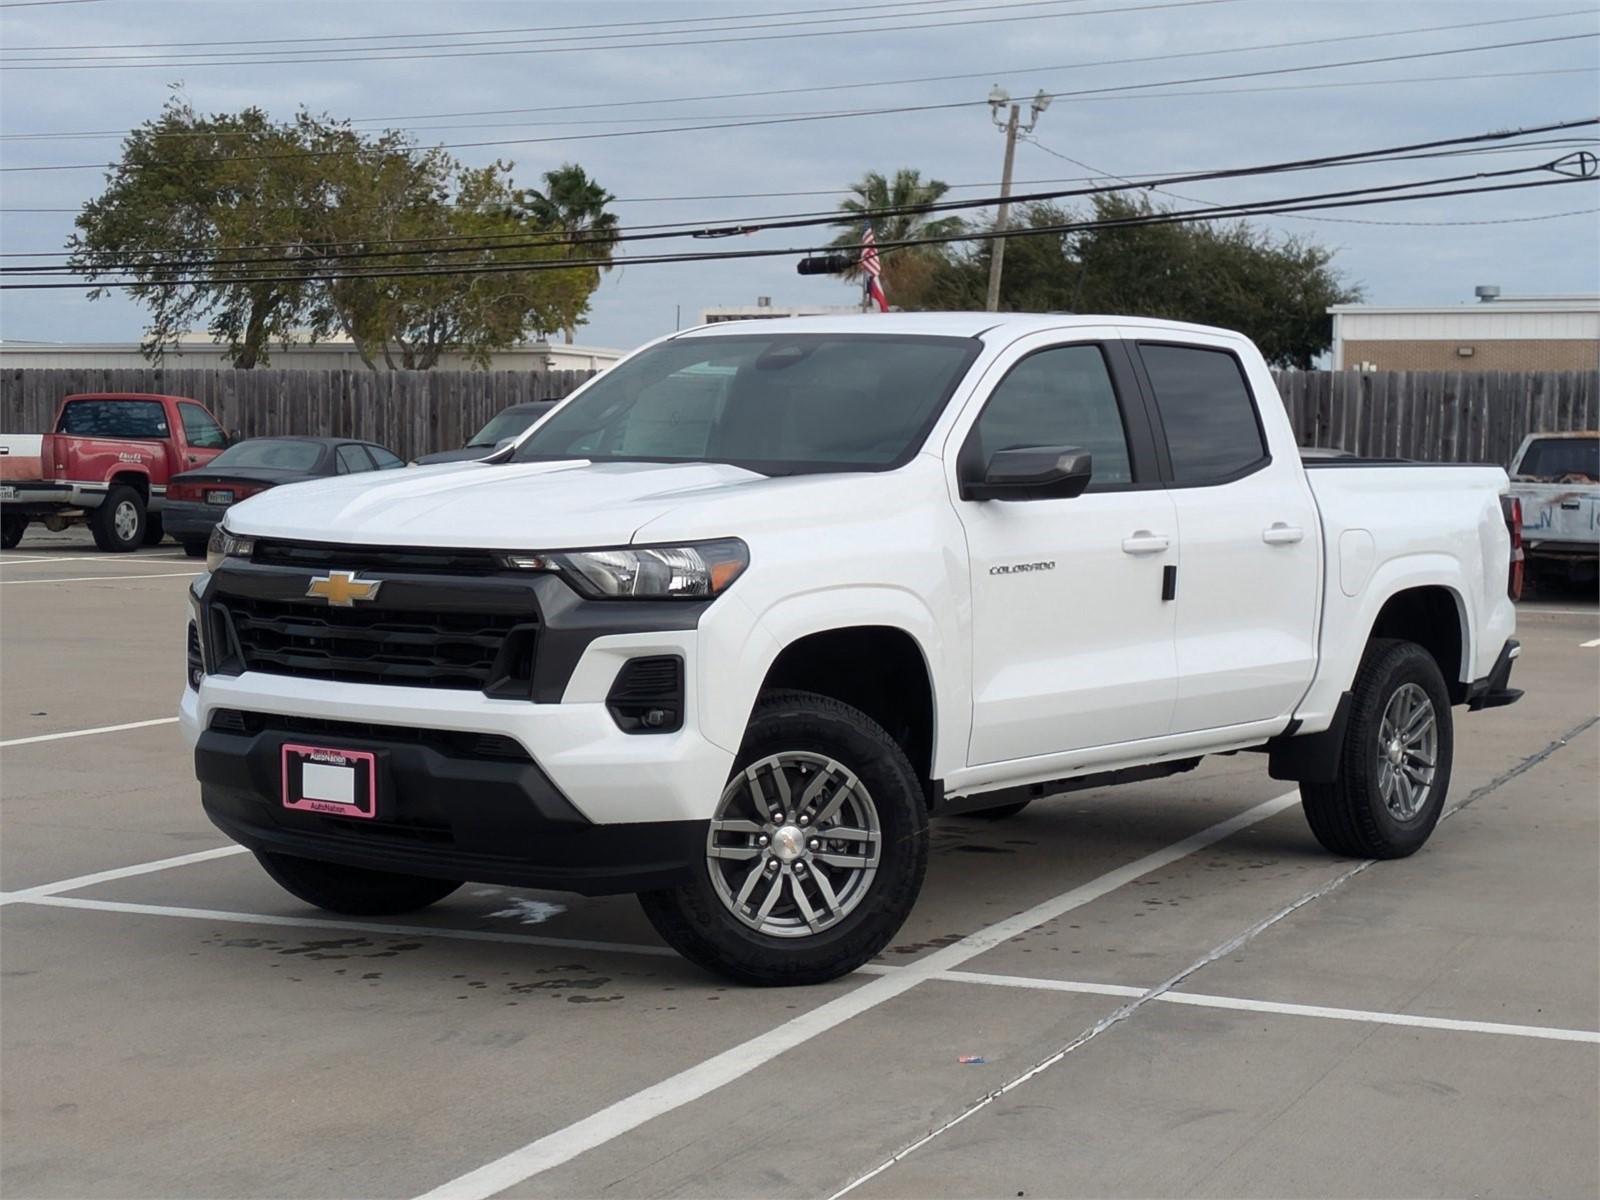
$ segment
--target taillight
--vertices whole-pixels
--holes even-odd
[[[265,490],[269,485],[256,485],[230,484],[227,489],[233,492],[235,502],[247,498]]]
[[[1510,557],[1507,586],[1508,596],[1514,601],[1521,600],[1524,588],[1525,568],[1525,555],[1523,539],[1523,517],[1520,498],[1503,496],[1500,501],[1510,540]]]
[[[191,501],[199,499],[199,490],[197,485],[174,483],[168,486],[166,495],[169,500]]]

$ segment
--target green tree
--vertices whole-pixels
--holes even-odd
[[[90,278],[132,277],[130,292],[148,306],[152,318],[146,353],[155,358],[183,332],[204,322],[215,339],[227,343],[237,368],[267,362],[270,345],[344,333],[369,367],[429,368],[447,351],[458,350],[482,366],[496,349],[573,325],[585,311],[598,276],[582,268],[454,273],[449,269],[553,264],[571,256],[565,230],[519,210],[508,163],[466,170],[442,149],[420,149],[403,133],[366,134],[340,122],[302,112],[289,122],[273,123],[259,109],[204,117],[178,98],[130,134],[101,196],[85,205],[69,244],[73,265]],[[408,272],[381,278],[352,277],[386,269]]]
[[[1037,229],[1078,224],[1090,227],[1008,238],[1000,303],[1008,311],[1067,311],[1158,317],[1233,328],[1250,336],[1273,365],[1307,367],[1332,344],[1329,306],[1360,299],[1360,289],[1345,283],[1332,266],[1332,252],[1305,239],[1275,235],[1243,221],[1154,224],[1147,220],[1164,212],[1143,195],[1135,200],[1118,194],[1095,197],[1092,213],[1080,216],[1048,202],[1025,206],[1014,226]],[[955,309],[982,306],[989,267],[989,242],[952,258],[929,290],[935,307]]]
[[[605,208],[616,198],[595,182],[577,164],[563,164],[560,168],[544,173],[544,190],[529,189],[516,194],[517,209],[524,219],[541,228],[558,231],[569,236],[571,243],[566,252],[568,257],[607,260],[603,267],[578,268],[591,280],[590,293],[598,288],[601,270],[608,271],[619,229],[617,216]],[[572,343],[577,322],[587,313],[588,303],[586,295],[581,308],[566,319],[562,326],[566,343]]]
[[[885,210],[935,203],[948,192],[948,184],[936,179],[923,180],[919,169],[901,168],[891,177],[870,171],[851,187],[851,194],[838,205],[847,218],[836,223],[846,230],[834,239],[833,246],[853,246],[859,243],[869,223],[879,243],[955,234],[965,227],[961,217],[922,213],[879,214]],[[884,288],[891,305],[906,309],[925,308],[928,289],[947,261],[945,246],[937,244],[880,250]],[[859,282],[860,271],[852,268],[845,277]]]

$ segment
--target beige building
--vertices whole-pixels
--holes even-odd
[[[1480,287],[1478,303],[1423,307],[1390,307],[1360,304],[1331,306],[1333,320],[1333,369],[1424,371],[1496,370],[1501,371],[1600,370],[1600,296],[1500,297],[1498,288]]]

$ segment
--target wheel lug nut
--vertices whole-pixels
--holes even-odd
[[[820,849],[820,840],[812,837],[807,844],[809,850],[816,851]]]
[[[767,847],[770,843],[770,840],[768,836],[763,834],[758,837],[758,845],[763,848]]]
[[[786,816],[782,812],[774,814],[773,819],[774,824],[780,826],[786,824]]]
[[[802,826],[808,825],[810,820],[809,815],[802,814],[798,819],[798,823]]]

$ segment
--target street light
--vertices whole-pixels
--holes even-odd
[[[1006,144],[1000,194],[1000,201],[991,249],[991,262],[986,301],[987,311],[998,311],[1005,242],[1003,235],[1009,217],[1009,202],[1016,139],[1019,133],[1031,133],[1050,104],[1053,96],[1040,89],[1030,103],[1030,116],[1025,126],[1020,123],[1020,106],[1012,102],[1009,94],[997,84],[989,92],[988,100],[994,124],[1006,133]],[[1000,115],[1009,108],[1005,121]]]

